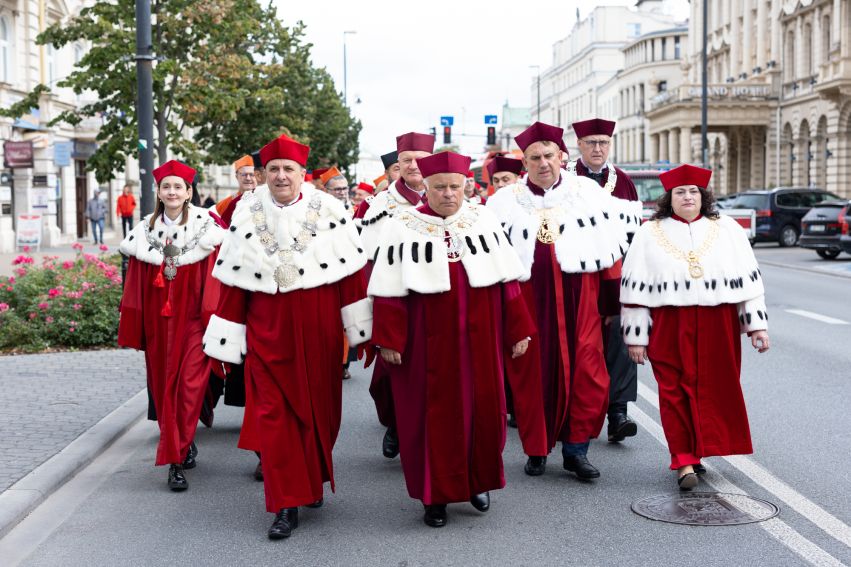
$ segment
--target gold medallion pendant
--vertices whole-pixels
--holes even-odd
[[[689,264],[688,270],[691,278],[695,279],[699,279],[703,277],[704,271],[702,267],[699,262],[699,259],[697,255],[694,251],[689,251],[687,255],[687,260]]]

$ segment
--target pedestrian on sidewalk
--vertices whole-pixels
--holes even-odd
[[[298,526],[298,506],[321,507],[325,481],[334,489],[332,450],[340,430],[342,402],[342,383],[339,366],[343,350],[343,328],[352,347],[370,339],[372,317],[363,274],[367,256],[353,223],[339,201],[303,181],[310,148],[283,135],[262,148],[260,154],[267,176],[267,185],[243,194],[235,206],[227,235],[212,275],[223,284],[217,310],[204,334],[204,350],[209,356],[224,363],[246,364],[246,400],[254,405],[247,408],[240,439],[252,428],[261,453],[266,509],[276,515],[267,535],[271,540],[289,537]]]
[[[103,237],[104,223],[107,210],[105,203],[100,198],[100,192],[96,189],[93,195],[87,204],[86,211],[86,216],[91,223],[93,239],[95,244],[103,244]]]
[[[211,296],[219,287],[211,284],[210,274],[218,245],[222,242],[225,232],[210,212],[190,204],[191,185],[195,170],[173,159],[154,170],[158,199],[154,213],[145,217],[121,243],[119,249],[129,260],[121,304],[118,337],[118,345],[145,351],[148,382],[160,431],[160,437],[155,462],[157,466],[169,465],[168,486],[173,491],[185,490],[188,486],[184,470],[196,467],[194,437],[208,383],[211,366],[203,351],[202,342],[207,315],[202,312],[203,302],[217,303]]]
[[[133,216],[136,206],[136,201],[132,192],[132,185],[126,184],[123,188],[123,193],[117,198],[117,213],[121,220],[122,225],[123,237],[126,238],[128,231],[132,229],[133,224]]]
[[[702,457],[753,453],[748,421],[741,385],[741,333],[748,333],[752,346],[761,353],[770,350],[763,280],[745,231],[730,217],[717,213],[712,195],[707,189],[712,171],[686,164],[659,176],[666,192],[659,200],[654,216],[637,230],[623,266],[621,299],[623,303],[621,325],[631,359],[640,365],[649,359],[658,384],[661,418],[670,453],[670,469],[677,471],[678,486],[686,491],[698,485]]]

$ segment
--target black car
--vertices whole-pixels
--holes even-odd
[[[749,190],[738,194],[735,200],[728,208],[743,208],[756,210],[756,242],[778,242],[782,247],[795,246],[801,233],[801,220],[810,209],[825,200],[841,200],[838,196],[821,189],[780,187],[766,190]]]
[[[812,208],[802,219],[802,231],[799,243],[801,247],[815,250],[819,256],[825,259],[835,259],[842,251],[851,254],[851,234],[849,234],[849,224],[851,224],[851,201],[843,200],[831,200],[822,202]]]

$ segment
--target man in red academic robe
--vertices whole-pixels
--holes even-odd
[[[423,202],[425,189],[422,175],[418,167],[418,160],[432,154],[434,145],[434,136],[412,132],[396,137],[398,163],[401,176],[384,191],[366,199],[359,206],[355,216],[360,219],[361,233],[369,260],[373,260],[380,242],[380,234],[386,220],[401,212],[415,208]],[[395,458],[399,452],[399,445],[395,425],[396,420],[390,379],[386,368],[381,360],[376,360],[369,391],[374,401],[379,422],[387,428],[382,443],[382,454],[388,458]],[[387,169],[388,175],[392,178],[393,163]],[[367,267],[367,275],[371,269],[371,262]],[[388,155],[388,161],[393,157]]]
[[[421,500],[425,507],[424,523],[437,528],[446,524],[446,504],[469,501],[479,512],[489,510],[489,492],[505,485],[501,454],[505,440],[505,410],[502,384],[504,359],[524,355],[536,331],[517,283],[523,268],[494,215],[483,207],[469,204],[464,198],[465,175],[471,159],[449,151],[418,159],[421,172],[427,181],[427,202],[412,210],[400,213],[385,222],[368,290],[374,301],[374,343],[380,347],[381,356],[390,369],[403,471],[410,497]]]
[[[626,173],[608,161],[612,138],[616,122],[596,118],[572,123],[578,142],[580,158],[568,164],[568,173],[590,178],[612,195],[629,203],[633,207],[632,215],[640,218],[642,206],[634,184]],[[630,360],[627,349],[620,332],[620,315],[616,315],[603,329],[606,363],[610,379],[610,390],[608,412],[608,442],[618,442],[637,434],[637,425],[628,417],[627,410],[628,403],[637,401],[637,365]],[[637,227],[639,223],[630,223],[629,240]],[[606,279],[608,285],[619,285],[619,278]]]
[[[492,195],[487,204],[496,213],[524,264],[524,292],[536,318],[540,341],[532,346],[539,356],[544,408],[547,418],[548,448],[552,448],[558,440],[562,441],[563,467],[585,480],[599,477],[600,473],[587,459],[590,440],[598,436],[604,420],[608,399],[609,378],[606,371],[601,329],[603,318],[618,315],[618,285],[611,285],[605,280],[619,278],[618,268],[627,243],[626,229],[628,217],[620,200],[601,192],[598,186],[586,178],[566,175],[559,168],[566,151],[562,129],[537,122],[515,138],[524,155],[523,160],[528,176]],[[527,467],[529,475],[543,474],[546,457],[530,457]]]
[[[495,191],[497,191],[506,186],[515,184],[519,178],[522,171],[522,161],[518,159],[501,156],[496,156],[490,161],[486,167],[490,181],[493,186]]]
[[[213,274],[223,284],[220,302],[203,338],[206,354],[224,363],[245,363],[247,395],[253,402],[254,427],[262,457],[266,508],[277,515],[267,535],[273,540],[288,537],[298,524],[298,505],[321,506],[325,481],[334,489],[332,451],[341,423],[342,384],[339,365],[343,354],[343,328],[351,346],[371,338],[371,313],[362,269],[367,259],[351,219],[339,201],[303,182],[309,148],[283,135],[262,148],[261,156],[267,175],[267,187],[244,194],[237,204]]]

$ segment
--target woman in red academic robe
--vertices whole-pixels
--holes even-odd
[[[732,219],[715,211],[713,195],[706,190],[712,171],[685,164],[659,176],[667,192],[660,200],[654,217],[637,231],[623,267],[621,290],[623,334],[632,360],[640,364],[650,360],[658,384],[661,420],[671,455],[670,470],[676,470],[679,488],[687,490],[697,486],[702,457],[753,453],[748,422],[740,381],[741,363],[740,333],[748,333],[752,346],[761,353],[769,349],[763,279],[744,230]]]
[[[120,250],[129,260],[122,299],[118,338],[119,345],[145,351],[148,386],[152,397],[160,432],[155,465],[169,465],[168,485],[175,492],[189,487],[183,469],[195,467],[196,450],[193,442],[210,372],[209,359],[204,355],[201,341],[209,314],[202,314],[202,305],[217,246],[222,242],[224,231],[209,211],[190,205],[191,185],[195,170],[173,159],[153,171],[158,197],[155,211],[140,222],[121,243]]]

